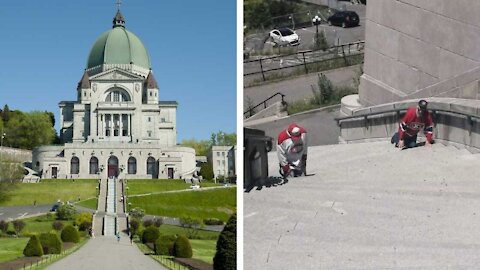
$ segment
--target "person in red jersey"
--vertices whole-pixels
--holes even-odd
[[[401,149],[405,148],[409,148],[417,146],[417,135],[422,129],[426,137],[425,145],[430,145],[434,142],[433,137],[433,122],[432,117],[427,108],[428,104],[427,100],[419,100],[417,107],[410,107],[407,111],[401,122],[400,122],[398,131],[393,136],[391,140],[392,144]]]
[[[280,168],[280,172],[283,176],[287,176],[291,173],[291,168],[299,168],[293,170],[294,176],[300,176],[302,173],[306,175],[306,171],[307,151],[308,147],[307,140],[307,133],[305,129],[295,123],[291,123],[286,130],[284,130],[278,135],[277,148],[277,153],[279,161]]]

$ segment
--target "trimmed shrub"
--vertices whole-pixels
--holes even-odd
[[[176,235],[160,235],[158,239],[155,242],[155,254],[158,255],[162,255],[173,256],[174,252],[173,253],[174,244],[176,239]]]
[[[149,226],[151,227],[147,227],[143,232],[142,237],[142,242],[145,243],[154,243],[158,238],[160,233],[158,228],[154,226]]]
[[[62,251],[62,242],[60,238],[57,233],[53,232],[49,233],[41,233],[39,239],[42,247],[43,253],[44,254],[60,254]]]
[[[130,227],[129,227],[131,235],[132,234],[136,234],[138,231],[140,224],[139,220],[137,219],[130,219],[129,224],[130,222]]]
[[[23,254],[28,257],[38,256],[42,256],[43,254],[42,247],[40,243],[39,239],[37,235],[32,235],[30,238],[30,239],[23,251]]]
[[[184,258],[191,258],[193,254],[192,248],[188,238],[182,235],[179,235],[175,241],[174,246],[174,255],[175,257]]]
[[[207,219],[204,219],[203,223],[206,225],[223,225],[224,223],[224,222],[216,218],[211,218]]]
[[[15,220],[12,222],[16,235],[20,235],[18,234],[22,231],[26,224],[25,223],[23,220]]]
[[[89,230],[92,226],[92,222],[87,221],[83,221],[79,226],[79,231],[84,231],[84,232]]]
[[[144,217],[145,213],[145,210],[141,208],[136,207],[131,210],[130,210],[129,214],[132,218],[140,220]]]
[[[69,204],[63,204],[65,205],[61,205],[57,210],[56,214],[58,219],[61,220],[70,220],[74,219],[76,214],[76,210],[74,206]]]
[[[61,234],[61,238],[63,242],[69,242],[78,243],[80,240],[79,232],[71,225],[68,225],[63,229]]]
[[[158,228],[164,223],[163,220],[163,218],[156,218],[158,219],[154,219],[154,223],[153,225]]]
[[[64,227],[64,224],[60,221],[54,221],[52,224],[52,228],[57,231],[61,231]]]
[[[216,253],[213,259],[213,265],[215,270],[236,270],[236,214],[234,214],[229,220],[225,226],[218,239],[216,249]]]
[[[9,225],[9,222],[2,220],[0,220],[0,231],[4,233],[5,234],[7,234]]]
[[[75,220],[74,225],[78,226],[80,227],[83,223],[87,222],[91,224],[92,222],[92,214],[84,212],[82,213],[80,213],[75,216]],[[81,229],[80,229],[80,230],[84,231]]]
[[[153,225],[154,221],[153,223],[153,220],[149,219],[143,221],[143,225],[146,229],[147,228]]]

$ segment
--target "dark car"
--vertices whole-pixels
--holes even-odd
[[[56,212],[60,206],[60,204],[58,203],[56,204],[54,204],[51,209],[50,211],[52,212]]]
[[[336,25],[344,27],[348,27],[355,26],[359,25],[359,17],[357,13],[353,11],[339,11],[330,16],[327,20],[329,25]]]

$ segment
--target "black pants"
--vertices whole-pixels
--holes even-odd
[[[416,144],[417,137],[416,135],[411,137],[407,135],[404,139],[404,147],[410,148],[415,147],[416,147],[417,143]],[[393,144],[394,142],[395,146],[396,147],[397,147],[400,140],[398,132],[396,132],[391,139],[391,143]]]

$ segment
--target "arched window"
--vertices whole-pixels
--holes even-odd
[[[91,174],[97,174],[98,170],[98,159],[95,157],[91,157],[90,161],[89,172]]]
[[[155,173],[155,163],[156,163],[154,158],[153,157],[149,157],[147,160],[147,174],[154,175]]]
[[[137,170],[137,166],[136,159],[134,157],[130,157],[128,160],[128,174],[136,174]]]
[[[105,101],[108,102],[124,102],[131,101],[130,95],[124,90],[119,88],[115,88],[113,89],[108,91],[107,94]]]
[[[79,161],[78,157],[74,156],[73,158],[72,156],[71,163],[71,167],[70,174],[78,174],[79,172]]]

